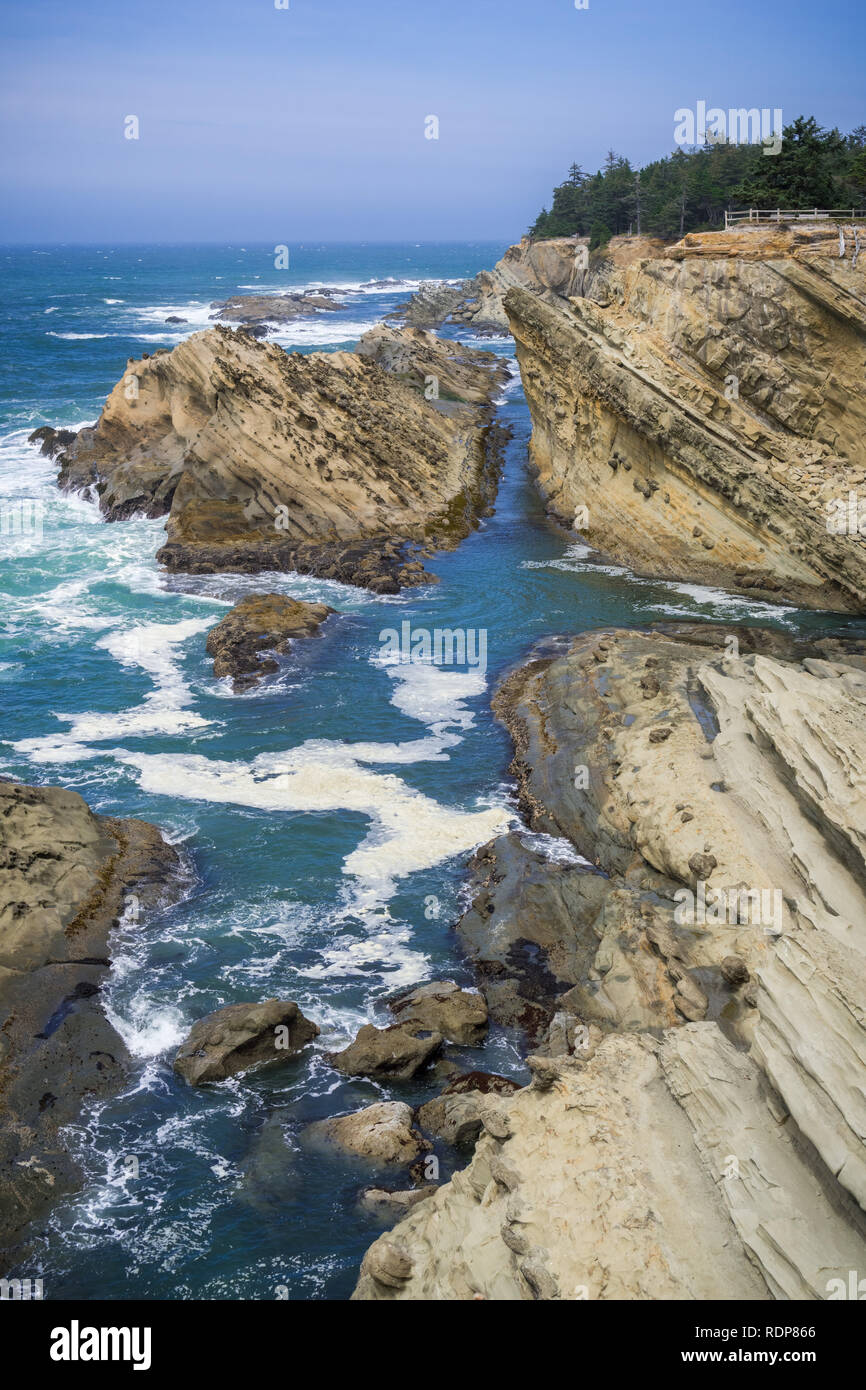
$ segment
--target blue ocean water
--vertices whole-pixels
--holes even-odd
[[[834,632],[864,625],[754,602],[687,584],[650,582],[594,560],[582,544],[546,520],[526,469],[529,418],[516,374],[498,405],[512,433],[495,513],[456,551],[429,562],[441,584],[382,598],[335,583],[291,575],[167,577],[155,563],[164,522],[143,520],[107,525],[90,502],[57,492],[53,466],[25,441],[38,423],[76,427],[93,420],[129,357],[172,344],[207,325],[211,301],[237,292],[322,285],[342,288],[345,309],[291,326],[276,339],[292,352],[347,348],[425,278],[460,279],[494,263],[505,247],[482,244],[292,246],[290,272],[275,271],[273,247],[0,247],[3,294],[0,507],[30,518],[20,534],[0,534],[0,771],[25,781],[72,786],[99,812],[151,819],[181,848],[189,879],[181,902],[125,922],[116,933],[106,1007],[137,1061],[127,1092],[91,1109],[69,1136],[86,1178],[82,1191],[61,1204],[39,1234],[39,1257],[46,1298],[344,1298],[351,1292],[362,1253],[378,1231],[355,1205],[370,1177],[354,1165],[307,1152],[298,1137],[307,1121],[387,1098],[426,1100],[440,1087],[426,1080],[400,1087],[345,1080],[326,1064],[323,1052],[344,1045],[396,987],[443,976],[473,982],[453,933],[471,849],[517,819],[507,774],[510,743],[489,712],[489,697],[499,678],[547,634],[695,616]],[[195,1019],[224,1003],[275,996],[294,999],[323,1030],[314,1048],[283,1066],[202,1091],[185,1087],[170,1070],[172,1053]],[[327,602],[339,611],[315,640],[298,643],[275,677],[255,692],[237,696],[211,675],[204,634],[242,594],[264,589]],[[387,663],[380,634],[408,619],[413,627],[485,630],[487,671]],[[460,1063],[526,1078],[520,1038],[494,1027],[486,1048],[458,1055]],[[512,358],[510,339],[482,344]],[[383,290],[363,286],[385,277],[395,282]]]

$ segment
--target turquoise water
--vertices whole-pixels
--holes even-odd
[[[390,599],[322,580],[282,575],[166,578],[153,560],[164,534],[161,520],[105,525],[91,503],[56,492],[53,467],[24,441],[35,424],[76,426],[93,420],[129,356],[171,345],[207,323],[210,300],[244,290],[321,284],[346,287],[344,311],[291,326],[277,341],[300,352],[349,346],[424,278],[457,278],[494,263],[501,245],[293,246],[291,274],[274,272],[272,247],[2,248],[4,377],[0,421],[0,504],[41,503],[42,532],[0,536],[1,686],[0,771],[28,782],[72,786],[99,812],[153,820],[182,851],[187,877],[183,900],[118,929],[105,1005],[136,1059],[128,1091],[85,1115],[69,1139],[87,1175],[84,1189],[59,1207],[39,1237],[40,1260],[46,1298],[344,1298],[353,1288],[360,1256],[378,1230],[355,1207],[368,1175],[354,1166],[306,1153],[297,1138],[305,1122],[385,1098],[427,1099],[440,1087],[430,1081],[387,1087],[342,1079],[321,1054],[348,1041],[393,989],[442,975],[472,983],[453,932],[470,850],[516,819],[507,772],[510,744],[488,710],[495,682],[546,634],[672,618],[721,618],[808,630],[845,628],[844,620],[746,601],[695,586],[642,581],[617,566],[598,564],[575,539],[546,521],[526,472],[527,413],[516,375],[503,392],[499,414],[513,430],[495,513],[456,551],[429,562],[442,583]],[[172,1053],[195,1019],[223,1003],[274,996],[294,999],[323,1029],[315,1048],[281,1067],[203,1091],[187,1088],[170,1070]],[[205,632],[241,594],[264,589],[327,602],[339,611],[315,640],[297,644],[275,677],[257,691],[237,697],[211,675]],[[382,659],[380,633],[406,619],[416,628],[470,628],[487,632],[487,671],[394,665]],[[485,1049],[455,1055],[460,1062],[525,1078],[519,1037],[495,1028]],[[387,276],[407,282],[384,292],[362,290],[363,281]],[[188,326],[165,325],[169,313],[186,317]],[[486,344],[510,358],[511,343]]]

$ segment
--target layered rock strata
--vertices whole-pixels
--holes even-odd
[[[504,682],[495,706],[513,734],[520,801],[530,826],[571,851],[551,857],[550,843],[502,836],[479,855],[475,900],[459,929],[482,968],[488,1005],[517,1022],[523,1006],[535,1038],[531,1087],[497,1099],[492,1129],[485,1111],[471,1164],[370,1248],[355,1298],[824,1298],[866,1259],[866,1019],[863,1006],[866,932],[866,648],[831,637],[809,645],[776,633],[684,624],[650,632],[601,631],[572,640],[560,654],[531,662]],[[441,1108],[440,1124],[479,1123]]]
[[[616,238],[604,255],[594,255],[579,292],[553,293],[517,286],[504,299],[533,423],[531,457],[548,507],[592,546],[648,575],[708,583],[809,607],[860,612],[866,607],[866,392],[866,259],[854,255],[854,241],[843,226],[691,234],[670,249],[638,238]]]
[[[492,269],[479,272],[474,278],[455,284],[427,282],[389,317],[421,328],[432,329],[451,323],[469,328],[480,336],[504,336],[511,332],[504,304],[504,297],[511,288],[519,286],[537,293],[564,296],[582,293],[589,262],[588,237],[559,238],[534,242],[525,236],[519,243],[509,248]]]
[[[108,399],[98,423],[69,439],[68,432],[37,431],[32,439],[58,458],[60,487],[94,492],[107,519],[167,515],[167,541],[157,556],[168,569],[195,572],[279,570],[309,572],[387,593],[432,579],[406,547],[452,547],[469,532],[494,495],[499,468],[491,403],[507,373],[490,355],[423,336],[421,370],[410,371],[415,339],[407,338],[408,373],[385,370],[379,363],[381,343],[361,344],[359,352],[292,354],[222,326],[190,337],[170,351],[132,360]],[[453,387],[444,398],[427,397],[419,383],[437,369],[440,379]]]

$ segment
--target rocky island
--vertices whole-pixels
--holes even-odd
[[[199,573],[277,570],[312,573],[389,594],[432,578],[406,548],[450,548],[470,531],[494,494],[500,464],[491,404],[505,378],[505,369],[492,354],[408,331],[401,337],[372,330],[355,352],[294,354],[223,327],[192,335],[173,349],[130,361],[95,426],[75,434],[41,429],[32,438],[58,459],[60,488],[94,492],[107,519],[117,521],[136,515],[167,516],[167,540],[158,557],[169,570]]]

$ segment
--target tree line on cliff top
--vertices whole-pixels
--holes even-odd
[[[723,228],[726,208],[863,208],[866,203],[866,124],[846,135],[820,127],[813,117],[800,117],[784,128],[780,151],[766,156],[761,145],[712,142],[687,150],[680,147],[669,156],[636,169],[626,158],[609,150],[603,169],[592,175],[573,164],[564,183],[555,188],[551,210],[544,208],[530,229],[530,236],[540,239],[568,235],[590,236],[592,247],[602,245],[613,235],[638,231],[670,241],[688,232]]]

